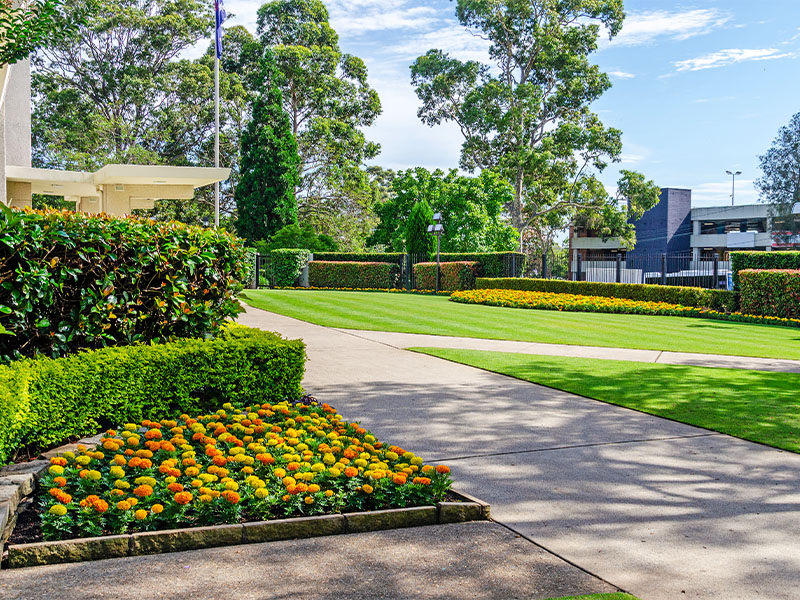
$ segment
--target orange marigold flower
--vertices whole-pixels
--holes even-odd
[[[172,483],[167,486],[167,488],[170,492],[175,493],[181,492],[184,490],[184,486],[182,484],[178,483]]]
[[[221,467],[227,464],[227,459],[223,456],[219,455],[215,455],[212,460],[214,464]]]
[[[101,499],[97,499],[92,505],[95,510],[99,513],[105,513],[109,507],[106,501]]]
[[[344,472],[345,475],[350,478],[355,477],[358,473],[358,469],[354,467],[347,467]]]
[[[186,491],[175,494],[174,499],[175,502],[180,505],[185,505],[192,501],[193,495],[189,492],[184,492]]]
[[[226,490],[221,493],[222,497],[227,501],[232,504],[237,504],[240,500],[240,496],[236,491]]]
[[[151,508],[152,513],[155,514],[160,514],[164,509],[163,505],[159,504],[154,504]]]
[[[395,475],[392,480],[394,484],[400,485],[404,485],[407,481],[406,477],[402,474],[395,474]]]
[[[57,477],[53,480],[56,485],[60,487],[64,487],[67,483],[67,480],[63,477]]]
[[[291,496],[287,494],[287,495],[282,496],[282,500],[285,502],[287,502],[291,500]]]
[[[438,465],[436,468],[436,472],[440,474],[445,474],[450,472],[450,468],[448,466],[444,465]]]
[[[134,456],[128,463],[128,466],[133,467],[138,467],[142,464],[142,459],[139,457]]]
[[[153,494],[153,489],[150,485],[144,484],[137,487],[133,490],[134,495],[144,498]]]
[[[289,462],[287,465],[287,470],[291,471],[295,471],[299,469],[301,465],[297,462]]]
[[[64,457],[58,456],[56,457],[51,457],[50,461],[52,465],[65,466],[69,463],[67,461]]]
[[[131,505],[127,502],[123,500],[124,501],[119,501],[116,505],[117,509],[122,511],[126,511],[130,509]]]
[[[139,509],[135,511],[134,515],[135,519],[139,520],[143,520],[147,518],[148,514],[149,513],[145,510],[143,509]]]

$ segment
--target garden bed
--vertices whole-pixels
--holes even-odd
[[[328,405],[280,403],[237,409],[229,405],[210,415],[132,425],[49,453],[49,459],[8,466],[0,472],[0,514],[1,541],[11,535],[5,566],[17,567],[184,550],[207,547],[483,519],[488,518],[488,505],[450,489],[449,467],[425,465],[420,457],[395,446],[385,446],[356,423],[347,423]]]

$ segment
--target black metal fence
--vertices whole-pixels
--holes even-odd
[[[690,252],[665,254],[643,254],[639,253],[595,254],[579,252],[572,256],[563,251],[535,257],[531,262],[526,276],[541,278],[580,281],[701,287],[709,289],[727,289],[730,284],[730,261],[720,259],[720,255],[694,255]]]

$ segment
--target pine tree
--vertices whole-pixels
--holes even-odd
[[[423,254],[428,257],[432,254],[434,247],[434,242],[433,235],[427,232],[427,227],[432,223],[433,211],[429,205],[424,199],[416,202],[413,206],[407,222],[405,239],[406,245],[406,251],[410,254]]]
[[[268,239],[286,225],[297,222],[297,203],[294,190],[299,183],[299,169],[300,161],[296,139],[292,133],[290,119],[282,107],[282,95],[276,80],[278,76],[272,57],[268,55],[262,65],[262,91],[253,101],[251,118],[242,136],[241,149],[241,177],[236,189],[235,196],[238,214],[237,221],[237,234],[251,242]]]

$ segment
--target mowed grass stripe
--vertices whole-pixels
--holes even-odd
[[[800,359],[800,329],[796,328],[679,317],[567,312],[519,309],[454,303],[446,297],[389,293],[275,290],[247,290],[244,300],[255,307],[320,325],[341,328],[564,344],[792,359]]]

